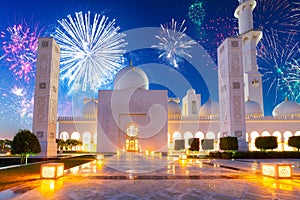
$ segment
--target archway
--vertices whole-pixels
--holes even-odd
[[[274,131],[272,135],[273,136],[277,137],[277,140],[278,146],[276,150],[281,151],[283,151],[283,145],[284,143],[282,141],[282,134],[278,131]]]
[[[263,131],[261,135],[262,136],[271,136],[271,134],[267,131]]]
[[[125,147],[126,151],[133,152],[137,152],[139,151],[138,140],[138,134],[139,130],[137,125],[133,123],[131,123],[127,125],[126,132],[126,142]]]
[[[91,134],[89,132],[85,132],[82,134],[83,150],[87,151],[91,151]]]
[[[283,135],[284,141],[284,151],[293,151],[293,147],[288,146],[288,141],[289,137],[293,136],[293,134],[289,131],[285,131]]]
[[[61,132],[60,135],[60,139],[61,139],[65,141],[68,139],[69,139],[69,134],[66,132]]]
[[[249,150],[254,151],[258,150],[255,145],[255,139],[260,136],[258,132],[256,131],[252,131],[250,134],[250,138],[251,142],[249,144]]]
[[[185,144],[185,149],[187,149],[191,146],[188,144],[189,139],[192,138],[193,138],[193,134],[191,132],[187,132],[184,134]]]
[[[71,135],[71,139],[79,140],[80,139],[80,135],[79,132],[73,132]]]

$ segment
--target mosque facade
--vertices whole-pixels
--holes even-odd
[[[235,11],[235,16],[239,21],[239,36],[232,38],[228,38],[218,47],[218,68],[219,98],[218,102],[208,98],[208,102],[201,103],[201,94],[197,94],[194,89],[190,88],[182,99],[176,98],[169,98],[166,90],[149,90],[149,81],[145,72],[140,68],[131,65],[120,70],[114,80],[114,90],[99,90],[97,99],[85,99],[81,116],[58,116],[57,123],[57,137],[65,140],[70,138],[83,141],[83,145],[79,150],[95,152],[115,152],[119,150],[130,151],[161,151],[189,149],[193,138],[205,139],[212,141],[212,150],[219,150],[219,138],[230,136],[238,137],[240,150],[256,150],[254,143],[256,138],[260,136],[276,136],[278,143],[277,151],[284,151],[293,150],[287,143],[289,137],[300,135],[300,103],[287,99],[276,106],[273,111],[271,116],[264,116],[264,104],[263,100],[262,75],[258,70],[256,58],[256,45],[262,37],[262,31],[253,29],[253,21],[252,12],[256,5],[256,0],[240,0],[239,5]],[[205,150],[200,142],[200,151]]]

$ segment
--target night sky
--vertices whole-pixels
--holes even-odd
[[[75,18],[75,12],[90,13],[92,18],[97,14],[106,16],[110,22],[115,18],[115,27],[120,26],[119,33],[125,33],[123,42],[128,44],[122,48],[126,52],[119,63],[121,68],[129,65],[131,59],[134,65],[142,67],[149,77],[150,83],[150,89],[169,89],[169,97],[178,97],[182,99],[188,89],[192,87],[202,95],[202,105],[210,96],[213,100],[218,101],[215,88],[217,69],[216,51],[219,44],[228,36],[237,36],[237,20],[233,15],[234,11],[238,4],[237,0],[132,0],[53,0],[48,2],[35,0],[27,1],[12,0],[8,1],[1,0],[0,5],[0,68],[1,72],[0,101],[0,139],[12,138],[19,128],[31,129],[32,122],[34,79],[36,56],[36,42],[38,37],[56,37],[56,30],[63,29],[57,20],[67,19],[68,14]],[[287,97],[300,103],[300,68],[299,46],[300,2],[295,0],[258,0],[254,13],[254,27],[262,29],[264,37],[258,45],[258,67],[263,76],[263,84],[265,108],[265,115],[271,115],[273,108]],[[97,97],[97,92],[88,89],[84,91],[78,90],[70,93],[72,86],[68,84],[68,79],[61,79],[59,91],[59,115],[79,115],[84,97]],[[177,23],[177,31],[182,32],[186,26],[184,42],[191,41],[195,43],[184,49],[177,48],[175,56],[168,58],[163,50],[158,48],[153,48],[154,44],[158,45],[160,41],[155,35],[159,37],[163,36],[161,24],[171,29],[171,22],[173,18]],[[99,89],[112,89],[112,78],[106,78],[105,85],[101,79]],[[150,37],[146,35],[153,31],[154,35]],[[116,73],[119,69],[114,69],[112,73]],[[183,21],[183,26],[179,29]]]

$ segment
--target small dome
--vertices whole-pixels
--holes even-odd
[[[187,91],[187,94],[196,94],[195,90],[191,88]]]
[[[117,74],[114,81],[114,90],[131,89],[141,89],[148,90],[149,88],[149,81],[147,76],[144,71],[140,68],[130,65],[120,70]]]
[[[246,116],[251,116],[256,115],[254,116],[261,115],[262,115],[262,110],[260,105],[256,102],[248,99],[245,103],[245,112]]]
[[[172,99],[170,99],[168,103],[168,114],[171,115],[181,115],[181,108],[179,104],[180,103],[178,103]]]
[[[93,101],[90,101],[83,106],[82,113],[83,116],[97,116],[98,112],[98,105],[96,101],[95,100],[91,100]]]
[[[201,106],[200,110],[199,111],[199,115],[202,116],[206,116],[219,115],[219,104],[217,102],[213,101],[209,98],[207,102]]]
[[[293,116],[295,115],[300,116],[300,104],[294,101],[291,101],[287,99],[286,100],[277,105],[273,110],[272,114],[274,115],[272,116]]]

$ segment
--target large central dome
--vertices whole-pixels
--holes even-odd
[[[134,89],[139,89],[148,90],[149,88],[149,83],[148,78],[144,71],[140,68],[135,67],[131,65],[124,68],[118,72],[114,80],[114,90]]]

